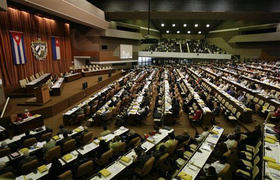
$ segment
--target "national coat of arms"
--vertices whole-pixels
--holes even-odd
[[[41,60],[45,60],[45,59],[47,55],[47,42],[45,41],[41,41],[40,39],[36,41],[32,41],[31,44],[31,46],[33,54],[36,58],[36,59]]]

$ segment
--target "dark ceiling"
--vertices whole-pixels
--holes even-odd
[[[166,33],[168,29],[170,34],[174,34],[178,32],[185,34],[189,31],[193,34],[197,34],[199,30],[204,34],[218,26],[224,22],[229,21],[247,21],[249,25],[252,22],[258,22],[255,24],[272,23],[278,23],[280,18],[280,0],[206,0],[151,0],[151,12],[150,17],[152,25],[162,33]],[[94,5],[105,11],[106,19],[111,20],[118,21],[135,20],[139,19],[146,20],[148,19],[148,0],[87,0]],[[210,28],[206,28],[206,24],[210,24]],[[177,27],[172,27],[173,22]],[[162,23],[164,23],[165,27],[161,27]],[[198,24],[198,27],[194,27],[194,24]],[[183,24],[187,24],[187,27],[184,27]]]
[[[156,29],[160,30],[160,32],[164,34],[168,32],[168,33],[173,34],[177,34],[177,31],[180,31],[180,34],[188,34],[188,30],[190,34],[198,34],[198,32],[201,32],[201,34],[205,34],[217,26],[222,22],[220,21],[215,21],[195,20],[152,20],[152,24],[154,25]],[[175,27],[172,26],[172,24],[175,24]],[[196,24],[199,26],[195,27],[195,25]],[[206,27],[208,23],[209,27]],[[163,28],[162,25],[162,24],[164,24]]]
[[[151,11],[174,11],[195,12],[249,12],[280,12],[280,0],[151,0]],[[148,0],[87,0],[106,12],[110,12],[147,11],[148,7]]]

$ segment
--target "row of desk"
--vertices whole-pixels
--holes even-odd
[[[260,93],[258,92],[260,91],[254,90],[253,90],[245,86],[244,85],[231,80],[224,77],[221,78],[221,79],[228,83],[232,84],[233,85],[239,89],[240,89],[255,97],[256,97],[264,101],[265,102],[266,102],[270,105],[277,107],[280,106],[280,102],[274,99],[272,99]],[[235,76],[237,78],[239,77],[234,75],[236,74],[234,73],[220,68],[214,67],[214,68],[223,72],[227,74],[229,74]]]
[[[21,139],[21,138],[25,136],[25,133],[21,133],[21,134],[11,137],[13,138],[8,138],[0,142],[2,145],[2,143],[6,143],[7,145],[19,142]],[[46,127],[44,126],[37,128],[30,131],[30,135],[34,136],[45,131],[46,129]],[[40,130],[37,130],[38,129]]]
[[[277,91],[278,92],[280,92],[280,88],[279,86],[275,86],[274,84],[262,81],[255,79],[242,75],[240,76],[238,76],[238,77],[246,80],[260,85],[267,89],[273,89]],[[249,73],[254,73],[252,72],[238,68],[236,68],[228,67],[237,71],[239,71]]]
[[[98,70],[86,71],[82,71],[82,76],[85,77],[99,75],[113,73],[116,71],[112,69],[100,69],[102,70]]]
[[[142,103],[144,98],[144,94],[146,90],[148,90],[151,84],[151,81],[148,79],[147,78],[145,85],[142,90],[143,91],[141,91],[137,94],[137,98],[134,99],[130,105],[128,109],[128,115],[137,115],[137,114],[139,115],[138,111],[140,110],[140,106]]]
[[[76,106],[75,106],[71,109],[64,113],[63,114],[64,119],[66,116],[66,118],[73,115],[76,112],[87,105],[91,102],[95,101],[98,96],[105,92],[111,87],[117,83],[119,83],[123,80],[129,76],[134,74],[135,73],[131,72],[129,73],[124,76],[120,78],[116,81],[111,83],[101,90],[96,93],[92,96],[79,104]]]
[[[101,140],[97,139],[92,142],[78,149],[73,151],[70,153],[68,154],[71,154],[72,158],[66,161],[65,159],[61,158],[58,160],[61,162],[62,166],[65,166],[67,164],[69,164],[76,160],[79,154],[84,155],[89,154],[87,153],[91,152],[99,147],[99,143],[100,141]],[[30,179],[35,180],[40,179],[48,175],[48,170],[51,166],[52,163],[51,163],[44,165],[48,168],[47,169],[46,171],[41,173],[39,171],[28,173],[30,174],[20,176],[15,179],[17,180],[21,180]],[[102,137],[99,139],[103,139],[107,142],[111,141],[115,136],[119,136],[129,131],[130,130],[124,127],[120,127],[120,128],[112,133]],[[78,128],[83,128],[81,127],[83,126],[79,127]],[[84,129],[80,129],[82,130]]]
[[[163,113],[164,115],[169,114],[171,113],[172,105],[172,100],[170,96],[170,90],[168,78],[169,73],[167,72],[170,72],[165,69],[164,74],[164,78],[163,85],[164,89],[163,104]]]
[[[109,107],[109,103],[110,105],[115,97],[116,99],[120,97],[123,93],[124,92],[124,88],[122,88],[122,89],[117,92],[119,93],[117,93],[108,101],[96,112],[96,115],[105,115],[111,112],[112,112],[112,110],[116,107]]]
[[[64,76],[66,82],[71,82],[76,80],[82,78],[82,74],[80,73],[74,73],[72,74],[71,74]]]
[[[124,155],[124,156],[130,159],[130,161],[129,162],[125,162],[121,160],[121,158],[118,159],[106,167],[105,169],[109,171],[110,173],[110,175],[106,177],[103,176],[98,174],[94,175],[91,179],[92,180],[109,180],[114,178],[121,174],[124,170],[131,166],[134,162],[134,157],[137,158],[135,151],[133,149]],[[147,152],[154,148],[154,147],[167,137],[169,133],[173,132],[174,131],[173,129],[169,130],[164,129],[160,129],[159,131],[160,133],[161,134],[157,133],[153,136],[148,138],[150,139],[145,141],[140,145],[146,152]]]
[[[186,88],[183,88],[189,92],[189,93],[187,97],[189,101],[193,98],[195,100],[196,104],[199,108],[200,109],[202,110],[204,117],[205,115],[205,117],[204,121],[205,120],[210,122],[210,119],[214,116],[211,110],[207,107],[205,103],[200,97],[197,92],[195,92],[191,85],[192,84],[189,84],[187,80],[184,77],[182,80],[182,86]],[[186,95],[186,92],[185,93]]]
[[[10,154],[10,155],[2,157],[1,160],[5,162],[5,163],[9,163],[10,161],[14,161],[20,159],[20,158],[24,158],[23,151],[25,148],[23,148],[19,150]],[[26,149],[31,154],[35,153],[42,149],[46,141],[41,141],[43,142],[38,142],[34,145]],[[71,134],[69,134],[70,137],[74,136],[78,133],[83,131],[85,129],[81,126],[72,131]],[[46,127],[44,126],[40,129],[43,129],[39,132],[30,132],[30,135],[35,135],[46,130]],[[59,139],[53,139],[57,142],[62,140],[63,138],[63,136],[61,135],[59,135]],[[76,129],[79,129],[79,131],[76,131]]]
[[[20,121],[16,121],[12,122],[13,125],[16,131],[16,134],[20,134],[25,132],[30,129],[34,129],[40,127],[44,125],[44,119],[42,115],[40,114],[35,114],[31,116],[24,119]]]
[[[58,78],[58,79],[53,85],[51,88],[52,89],[51,94],[52,95],[56,96],[60,96],[62,93],[63,86],[64,78]]]
[[[134,99],[130,105],[128,109],[128,115],[139,115],[138,111],[140,110],[140,105],[142,104],[144,97],[144,95],[145,91],[149,90],[149,89],[151,86],[153,77],[154,77],[157,71],[155,70],[154,69],[146,79],[145,84],[142,90],[137,94],[137,98]]]
[[[26,88],[30,91],[33,91],[33,89],[38,87],[42,85],[47,82],[50,78],[51,77],[51,73],[46,73],[44,74],[38,78],[31,81],[26,84]]]
[[[201,144],[200,146],[192,156],[183,166],[178,173],[173,179],[176,180],[176,177],[189,176],[191,176],[192,177],[188,179],[196,179],[197,176],[207,161],[214,149],[220,138],[223,133],[224,129],[220,127],[216,126],[215,126],[209,131],[212,132],[216,132],[214,133],[209,133],[208,135]]]
[[[202,83],[200,84],[210,92],[214,92],[215,93],[217,97],[221,96],[221,99],[225,99],[225,102],[227,102],[237,109],[237,112],[240,112],[240,117],[236,118],[246,122],[250,122],[252,119],[252,115],[253,111],[249,108],[248,108],[242,103],[224,91],[222,90],[214,84],[203,78],[201,79]],[[188,70],[193,74],[195,74],[195,72],[191,70]],[[225,103],[220,102],[223,104]],[[227,108],[229,107],[224,106]],[[220,99],[219,97],[218,101]]]
[[[279,141],[273,141],[269,142],[265,140],[268,138],[273,137],[275,138],[275,134],[277,133],[273,130],[273,126],[275,125],[265,123],[264,126],[263,146],[263,157],[267,157],[271,159],[273,159],[274,163],[280,167],[280,146]],[[270,163],[273,163],[264,159],[262,165],[263,165],[262,172],[262,179],[270,179],[275,180],[280,179],[280,169],[278,169],[272,168]]]

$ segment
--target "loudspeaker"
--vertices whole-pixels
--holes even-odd
[[[98,78],[98,82],[101,82],[102,80],[102,76],[99,76]]]
[[[86,89],[88,87],[88,83],[87,82],[83,82],[85,83],[82,83],[82,89]]]
[[[108,49],[108,46],[107,45],[103,45],[101,46],[102,50],[104,50]]]

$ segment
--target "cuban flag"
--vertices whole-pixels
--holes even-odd
[[[14,64],[24,64],[26,63],[26,59],[24,43],[23,33],[22,32],[18,32],[10,31],[10,38],[11,42],[12,54],[14,62]]]
[[[58,37],[51,37],[52,51],[54,61],[55,60],[59,60],[61,59],[60,52],[60,41]]]

